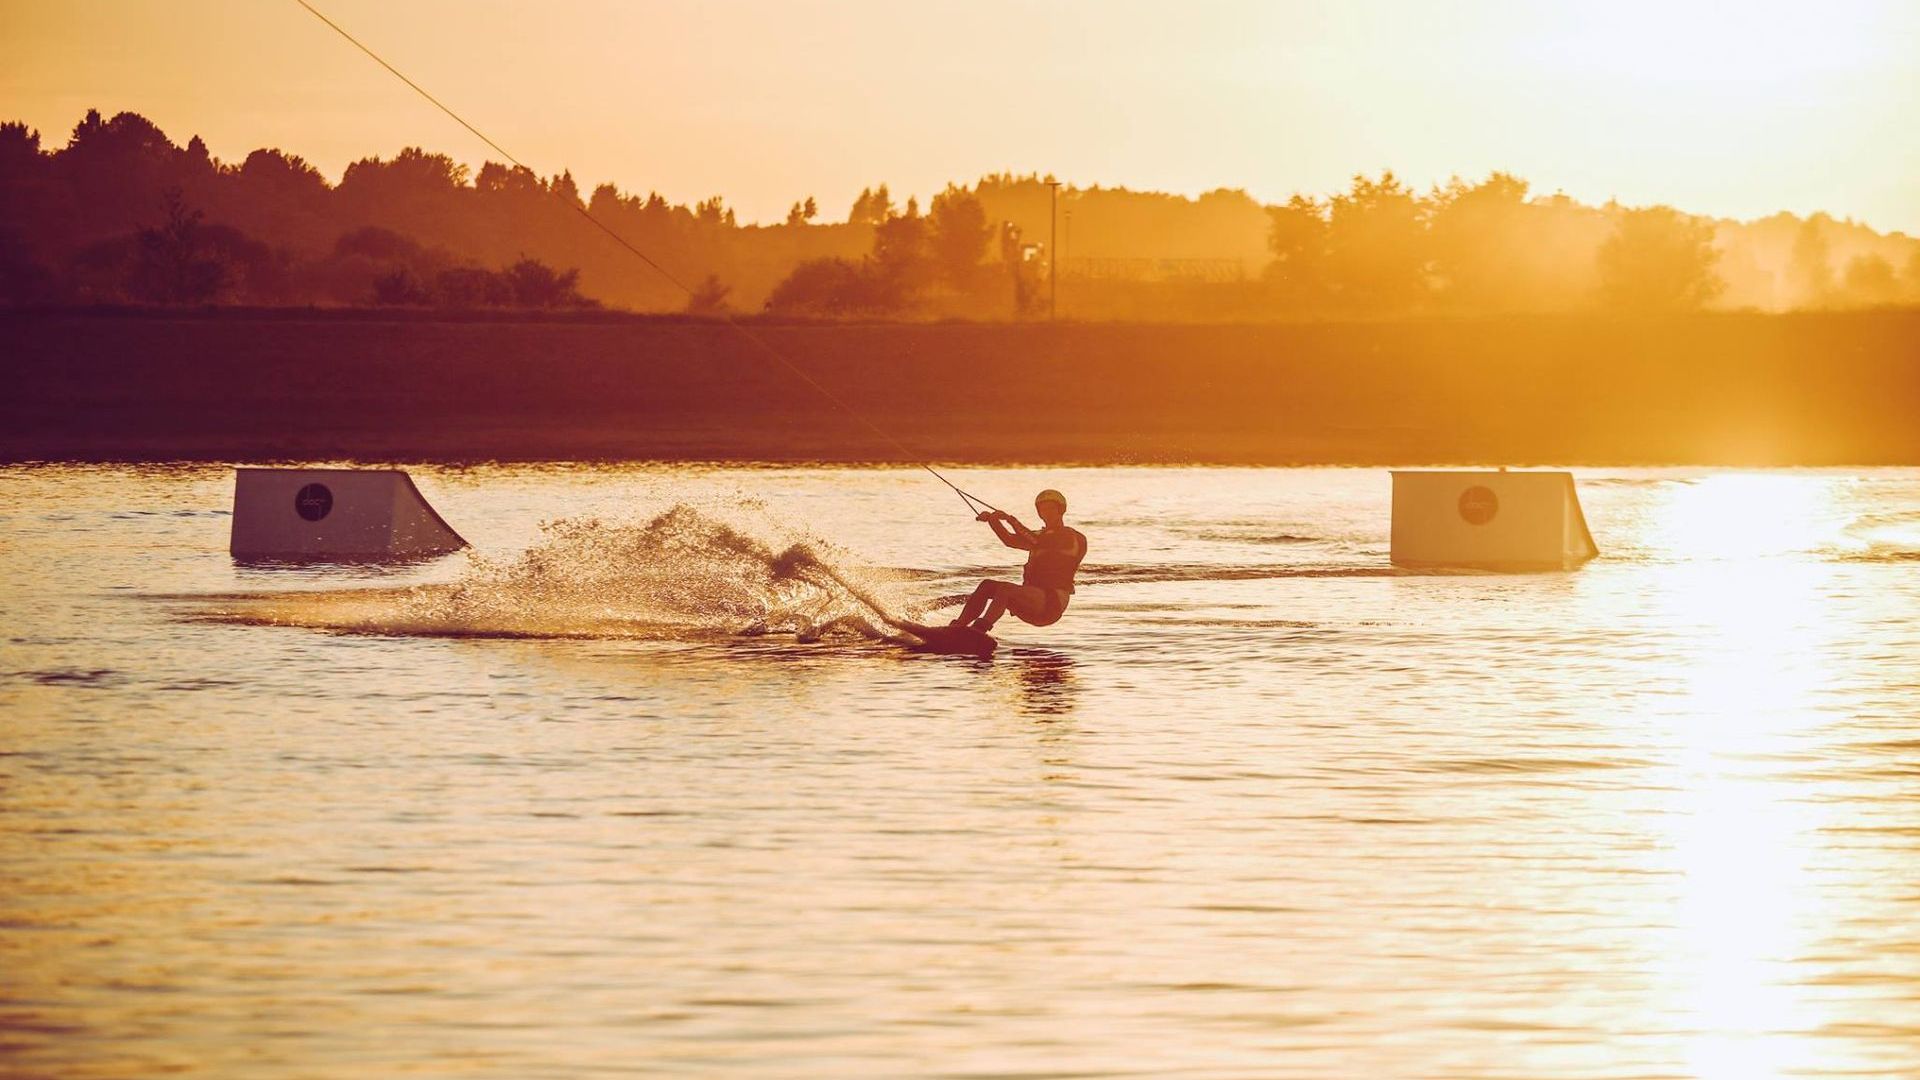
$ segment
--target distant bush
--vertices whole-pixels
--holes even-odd
[[[377,276],[372,283],[372,302],[379,306],[417,306],[465,310],[481,308],[509,308],[539,310],[575,310],[596,308],[600,305],[578,293],[576,270],[557,271],[536,260],[523,258],[500,272],[476,267],[455,267],[440,271],[428,282],[406,266],[399,266]]]
[[[433,293],[435,301],[439,306],[455,309],[470,309],[511,306],[513,299],[512,288],[502,275],[475,267],[457,267],[440,272],[434,280]]]
[[[779,314],[840,315],[890,313],[893,309],[893,298],[880,282],[878,273],[870,262],[836,258],[805,261],[775,287],[766,304],[766,311]]]
[[[732,290],[720,280],[717,275],[710,275],[691,292],[686,309],[689,314],[700,315],[715,315],[724,313],[728,307],[728,298]]]

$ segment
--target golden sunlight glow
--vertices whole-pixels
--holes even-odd
[[[1894,179],[1920,173],[1920,90],[1912,57],[1920,7],[1880,2],[1539,4],[1535,2],[1272,4],[1254,0],[1181,8],[1151,2],[933,5],[737,3],[562,6],[337,0],[320,5],[546,173],[563,169],[690,202],[719,192],[750,221],[777,221],[792,201],[811,193],[836,212],[876,180],[924,198],[947,184],[1004,169],[1189,194],[1239,186],[1265,201],[1340,188],[1353,173],[1391,167],[1419,187],[1503,168],[1588,202],[1668,203],[1737,218],[1820,210],[1920,232],[1920,188]],[[110,5],[8,4],[0,18],[0,95],[21,118],[59,137],[87,107],[140,110],[170,132],[201,132],[219,157],[275,145],[305,154],[335,178],[349,161],[419,143],[452,151],[476,167],[486,154],[290,4],[130,1]]]
[[[1823,778],[1808,750],[1828,738],[1839,717],[1823,709],[1822,692],[1843,678],[1845,621],[1826,607],[1828,570],[1803,555],[1840,537],[1836,503],[1846,481],[1823,475],[1726,475],[1678,486],[1653,529],[1689,560],[1667,572],[1654,596],[1663,618],[1697,625],[1691,650],[1664,659],[1678,673],[1678,699],[1650,720],[1676,749],[1671,793],[1664,799],[1661,867],[1679,879],[1671,910],[1651,912],[1671,1025],[1684,1041],[1691,1075],[1708,1080],[1759,1080],[1845,1067],[1833,1047],[1804,1036],[1835,1020],[1829,990],[1807,976],[1805,962],[1820,952],[1819,934],[1837,919],[1831,887],[1817,889],[1811,871],[1827,843],[1822,831],[1837,823],[1847,781]]]
[[[1677,1024],[1701,1033],[1687,1044],[1691,1063],[1702,1080],[1751,1080],[1789,1074],[1824,1061],[1809,1057],[1813,1048],[1790,1033],[1819,1026],[1789,961],[1808,952],[1814,895],[1806,871],[1823,813],[1802,787],[1777,774],[1805,729],[1821,721],[1810,702],[1823,676],[1805,658],[1817,645],[1819,596],[1807,574],[1757,574],[1744,567],[1737,574],[1704,573],[1705,587],[1680,590],[1692,611],[1713,625],[1701,654],[1685,658],[1684,692],[1673,736],[1682,742],[1679,785],[1669,809],[1672,865],[1681,875],[1670,962]]]
[[[1724,473],[1675,487],[1654,529],[1654,542],[1661,548],[1698,560],[1746,562],[1757,558],[1797,555],[1846,541],[1848,519],[1834,506],[1834,479],[1814,475]],[[1712,604],[1741,606],[1764,602],[1766,595],[1735,587],[1710,599]]]

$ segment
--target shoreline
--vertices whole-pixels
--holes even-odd
[[[194,311],[113,308],[0,311],[0,461],[707,462],[718,464],[1007,464],[1765,466],[1920,465],[1920,309],[1769,315],[1730,312],[1636,318],[1578,315],[1255,324],[821,322],[755,318],[742,320],[807,374],[908,447],[904,453],[784,370],[723,320],[610,311],[524,315],[341,309],[214,309]]]

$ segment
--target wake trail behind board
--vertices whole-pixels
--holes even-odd
[[[894,615],[886,598],[874,592],[904,580],[885,571],[850,572],[835,567],[809,542],[778,523],[729,523],[682,503],[642,523],[584,517],[543,523],[539,542],[516,555],[496,559],[469,552],[469,564],[455,580],[391,588],[310,589],[188,597],[203,606],[194,619],[232,624],[285,626],[390,636],[689,641],[788,633],[804,644],[858,637],[915,652],[991,658],[998,642],[978,630],[914,622]]]

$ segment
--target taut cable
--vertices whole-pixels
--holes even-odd
[[[932,466],[924,453],[916,450],[879,426],[796,364],[751,328],[726,312],[717,313],[723,321],[802,381],[861,425],[957,493],[977,516],[976,504],[997,511],[995,507],[961,489]],[[303,8],[513,165],[533,171],[518,158],[305,0],[294,0]],[[562,200],[574,211],[689,297],[695,295],[688,285],[574,200]]]

